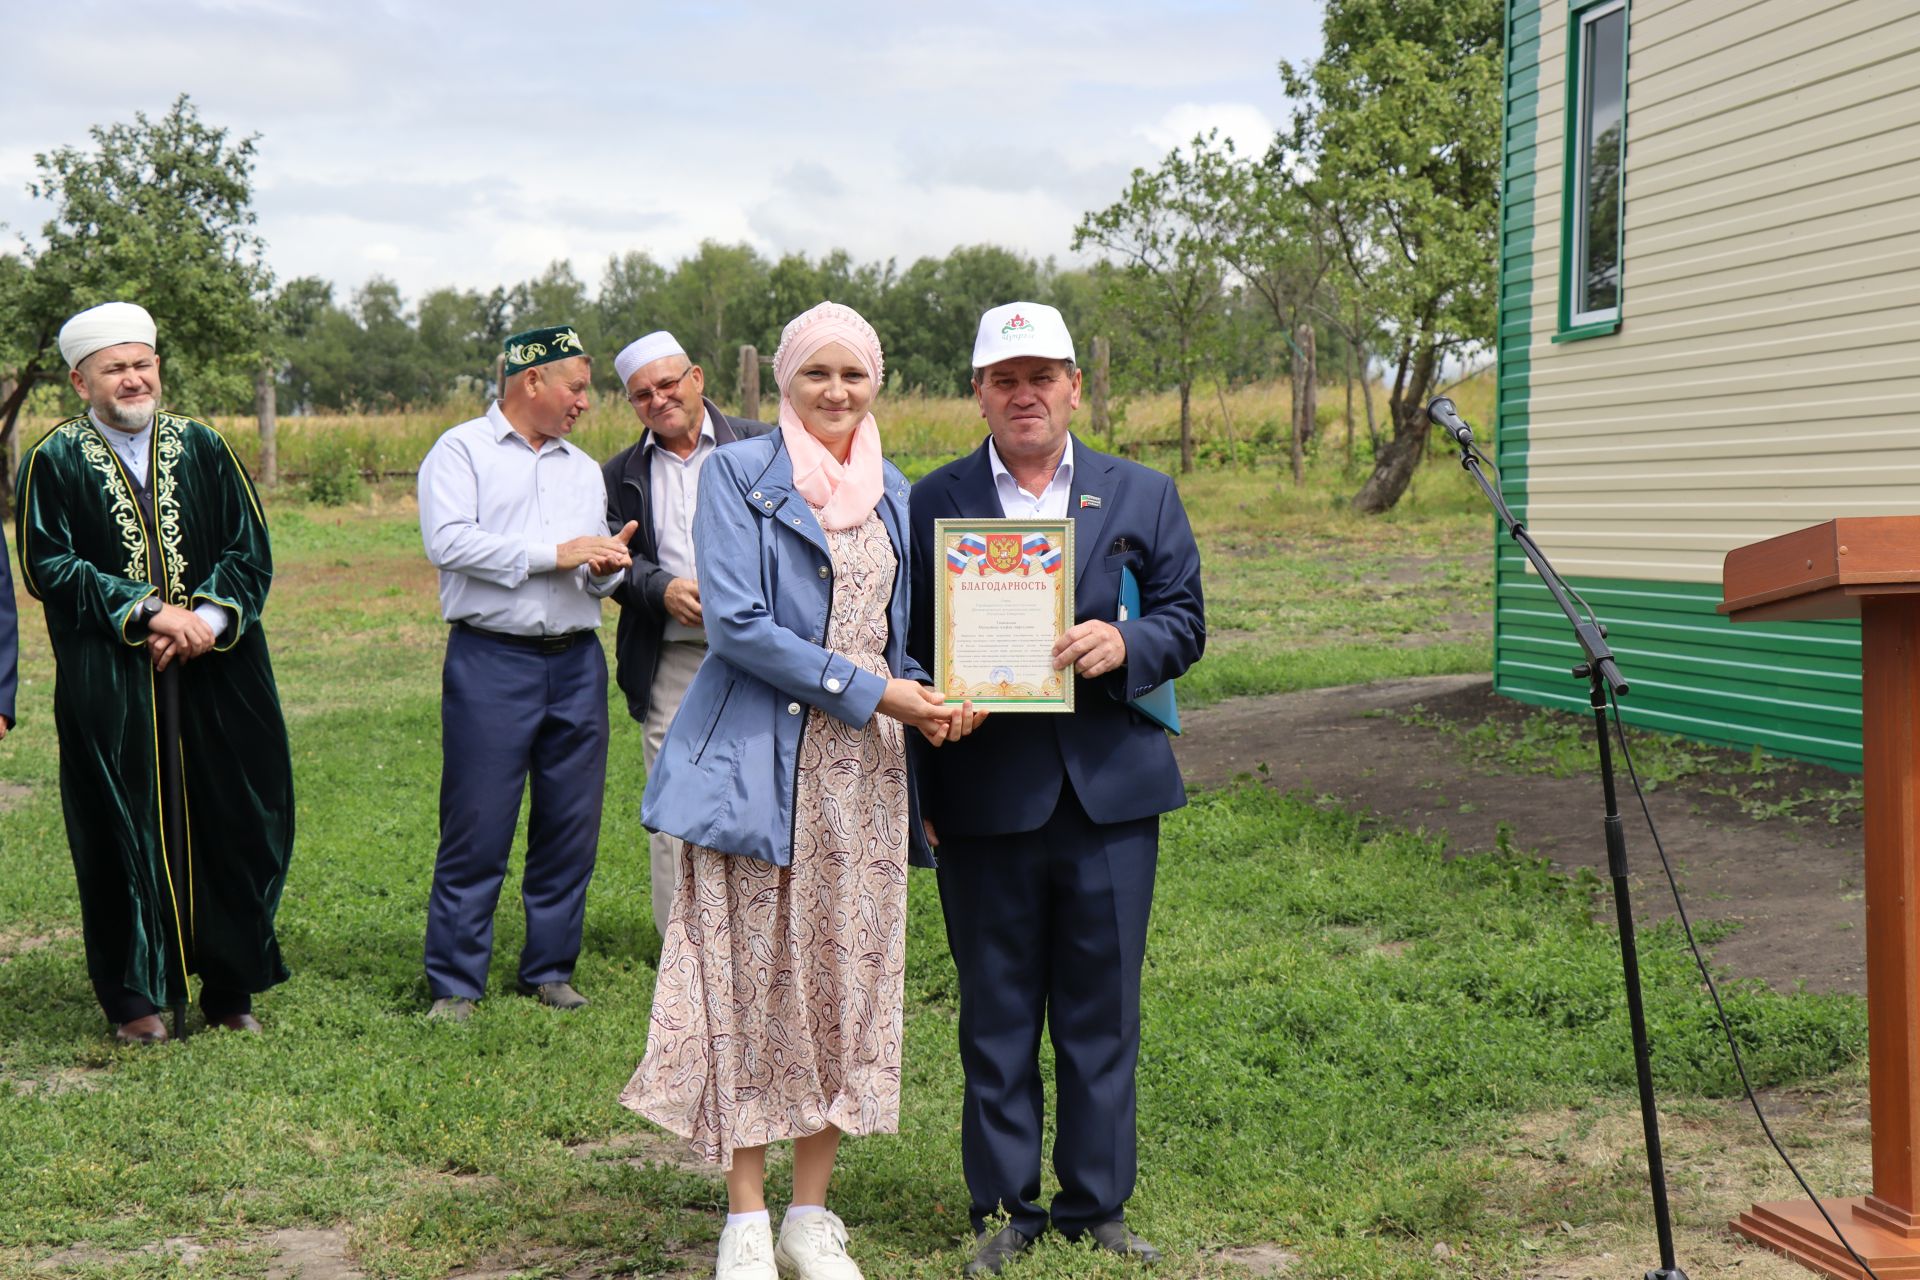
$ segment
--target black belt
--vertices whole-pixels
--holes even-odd
[[[585,629],[552,636],[526,636],[489,630],[463,621],[458,621],[453,624],[455,628],[493,640],[546,654],[555,654],[565,652],[594,635],[593,629]]]

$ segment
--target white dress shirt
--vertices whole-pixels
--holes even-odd
[[[1068,501],[1073,475],[1073,439],[1069,434],[1060,460],[1048,484],[1038,496],[1021,488],[1003,463],[991,438],[988,442],[989,461],[995,488],[1004,517],[1027,519],[1065,519],[1068,515]]]
[[[147,489],[151,438],[155,419],[150,419],[146,427],[137,432],[129,433],[106,424],[90,409],[88,415],[139,488]],[[229,609],[209,601],[204,601],[194,607],[193,612],[211,627],[216,642],[223,636],[231,622]]]
[[[693,524],[697,503],[699,475],[706,461],[717,448],[716,430],[710,414],[703,413],[703,421],[692,452],[685,460],[658,443],[649,432],[647,448],[650,452],[650,497],[656,548],[655,562],[673,577],[697,580]],[[664,641],[705,641],[704,628],[687,626],[669,616],[662,631]]]
[[[422,534],[429,561],[439,570],[442,618],[492,631],[525,636],[556,636],[599,626],[602,598],[611,594],[623,578],[623,570],[596,579],[584,565],[569,571],[557,571],[558,544],[580,536],[606,536],[606,494],[600,466],[566,440],[549,439],[537,451],[513,428],[496,401],[484,416],[455,426],[441,436],[422,463],[417,482]]]

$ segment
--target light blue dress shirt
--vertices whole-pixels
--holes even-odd
[[[89,417],[140,488],[147,488],[151,441],[154,420],[150,419],[147,426],[138,432],[130,433],[108,425],[90,409]],[[211,628],[216,642],[223,636],[231,622],[229,609],[209,601],[203,601],[192,610]]]
[[[558,544],[583,536],[606,536],[606,495],[601,469],[586,453],[564,440],[548,440],[537,450],[518,433],[495,402],[484,416],[455,426],[442,435],[421,465],[417,484],[422,536],[428,558],[439,571],[442,618],[492,631],[531,637],[562,635],[599,626],[602,598],[612,594],[623,578],[621,571],[596,579],[584,565],[566,572],[556,569]]]

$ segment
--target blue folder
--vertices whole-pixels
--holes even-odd
[[[1131,707],[1172,734],[1180,735],[1181,729],[1175,694],[1175,681],[1170,679],[1155,687],[1146,693],[1129,701]],[[1129,567],[1122,565],[1118,612],[1119,622],[1139,616],[1141,612],[1141,594],[1137,579]]]

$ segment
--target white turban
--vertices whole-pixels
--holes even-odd
[[[140,305],[124,302],[109,302],[78,313],[63,325],[58,338],[61,353],[70,368],[76,367],[90,355],[108,347],[124,343],[141,343],[153,348],[156,344],[157,328],[152,316]]]
[[[623,386],[635,371],[657,360],[674,355],[685,356],[686,352],[670,332],[662,330],[644,336],[625,347],[615,358],[615,370]]]

